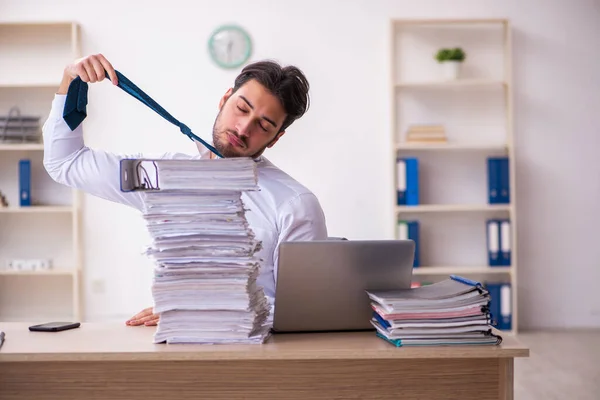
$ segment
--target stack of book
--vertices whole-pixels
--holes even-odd
[[[447,139],[444,126],[442,125],[410,125],[407,132],[407,137],[406,141],[409,143],[447,143]]]
[[[397,346],[450,345],[496,345],[501,343],[503,338],[493,331],[489,309],[490,297],[488,292],[480,283],[453,275],[448,279],[428,285],[414,288],[388,291],[367,291],[374,312],[371,322],[376,329],[376,334],[381,338]]]
[[[266,323],[271,309],[261,286],[257,286],[257,278],[261,262],[256,256],[261,247],[245,217],[246,211],[241,197],[243,192],[257,190],[256,164],[249,158],[208,160],[147,160],[136,167],[146,184],[142,196],[144,204],[143,216],[152,241],[145,253],[156,262],[152,290],[155,311],[160,317],[154,339],[155,343],[263,343],[269,335],[270,328]]]

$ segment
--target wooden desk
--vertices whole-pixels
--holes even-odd
[[[528,357],[529,351],[508,335],[501,346],[414,348],[397,348],[376,337],[373,332],[275,335],[264,345],[169,345],[152,343],[153,327],[128,327],[123,324],[84,324],[78,329],[54,333],[29,332],[27,327],[32,324],[0,322],[0,328],[6,332],[6,340],[0,351],[0,399],[177,399],[403,399],[513,399],[513,357]]]

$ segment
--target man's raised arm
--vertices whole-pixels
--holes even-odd
[[[65,68],[62,82],[53,100],[50,114],[43,126],[44,152],[44,167],[52,179],[61,184],[78,189],[104,199],[128,205],[138,209],[142,207],[140,195],[136,192],[125,193],[120,190],[119,173],[120,160],[125,157],[141,157],[141,155],[126,155],[121,156],[100,150],[87,148],[84,142],[82,124],[72,131],[63,118],[63,114],[68,88],[73,79],[79,76],[83,82],[99,82],[105,79],[106,70],[113,84],[117,84],[117,78],[113,68],[107,60],[101,55],[94,55],[78,60]]]

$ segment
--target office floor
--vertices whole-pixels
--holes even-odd
[[[597,331],[545,332],[523,332],[518,335],[518,340],[530,347],[530,357],[526,359],[515,359],[515,400],[561,400],[565,399],[582,400],[600,400],[600,330]]]

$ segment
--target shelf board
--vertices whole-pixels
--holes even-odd
[[[396,212],[412,213],[429,212],[465,212],[500,211],[509,211],[512,205],[508,204],[437,204],[439,205],[431,204],[424,204],[426,205],[406,206],[396,206]]]
[[[463,274],[508,274],[512,273],[512,268],[510,267],[471,266],[420,266],[422,267],[413,268],[413,275],[417,276],[430,275],[449,275],[454,274],[458,275]]]
[[[440,25],[465,25],[488,24],[508,24],[508,19],[488,18],[490,19],[394,19],[393,22],[396,25],[429,25],[433,26]]]
[[[397,150],[415,150],[448,151],[459,151],[463,150],[474,151],[504,151],[508,148],[506,144],[496,144],[474,143],[399,143],[395,146]]]
[[[26,206],[24,207],[0,207],[0,213],[69,213],[73,212],[73,207],[69,206]]]
[[[17,276],[71,276],[76,274],[76,270],[66,269],[49,269],[51,270],[27,271],[20,271],[4,270],[0,270],[0,275]]]
[[[43,151],[44,147],[43,143],[13,143],[15,144],[7,143],[0,143],[0,151]]]
[[[30,26],[37,27],[70,27],[78,23],[74,21],[51,21],[33,20],[31,21],[4,21],[0,22],[0,27],[10,27],[15,26],[32,27]]]
[[[401,82],[396,84],[396,88],[428,88],[432,89],[439,88],[470,87],[485,86],[506,86],[507,84],[505,81],[484,79],[456,79],[458,80],[421,82]]]

